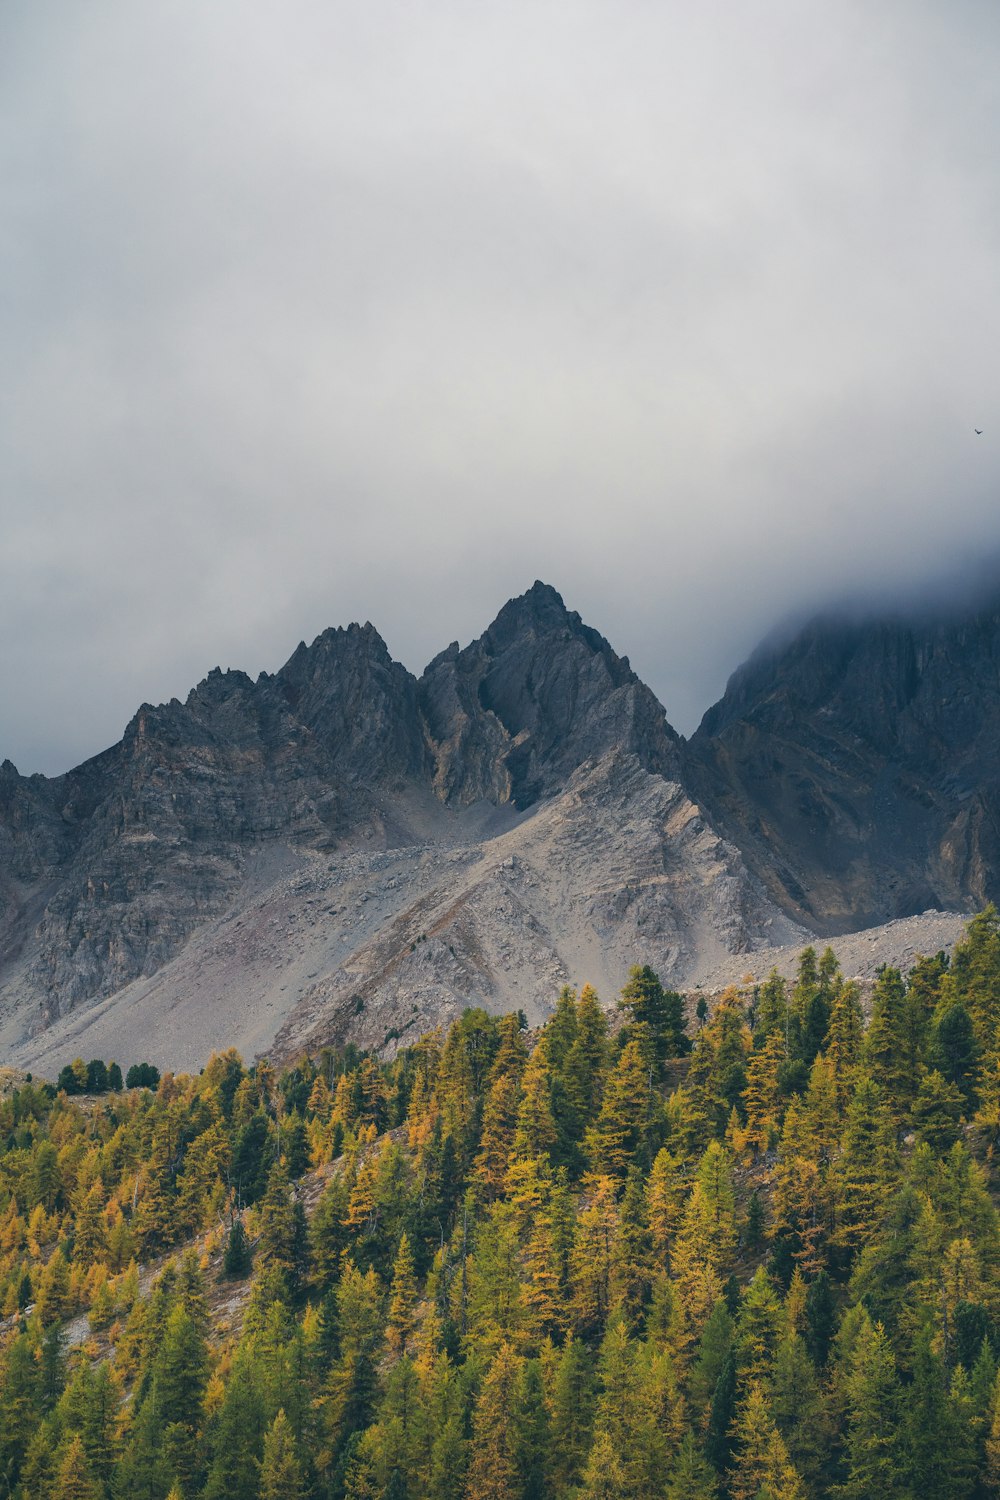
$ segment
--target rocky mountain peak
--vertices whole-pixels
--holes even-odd
[[[427,773],[428,759],[417,699],[417,680],[401,664],[393,660],[382,637],[370,622],[325,630],[309,647],[301,643],[287,663],[268,683],[300,724],[312,733],[341,774],[364,779],[370,784],[386,779],[399,780]]]
[[[482,636],[462,651],[453,646],[431,663],[420,682],[420,702],[438,755],[437,785],[445,800],[466,803],[481,797],[512,802],[522,810],[563,785],[577,767],[615,747],[635,753],[646,768],[670,775],[676,766],[677,738],[658,702],[599,632],[585,625],[578,614],[567,609],[557,590],[537,580],[528,592],[506,604]]]

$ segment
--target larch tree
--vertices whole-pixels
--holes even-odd
[[[590,1153],[595,1170],[623,1180],[630,1166],[637,1161],[647,1142],[654,1098],[649,1063],[638,1040],[632,1040],[625,1045],[607,1080],[600,1112],[588,1139]]]
[[[415,1309],[417,1297],[417,1286],[413,1257],[408,1236],[404,1231],[398,1247],[390,1292],[388,1321],[386,1335],[389,1351],[396,1359],[406,1353],[415,1328]]]
[[[774,1421],[764,1389],[759,1382],[751,1382],[735,1422],[735,1452],[733,1464],[727,1479],[727,1487],[732,1500],[758,1500],[763,1492],[775,1500],[806,1500],[802,1483],[791,1462],[787,1449]]]
[[[511,1344],[504,1342],[499,1347],[484,1380],[473,1418],[474,1448],[467,1479],[466,1494],[469,1500],[521,1500],[522,1489],[519,1462],[520,1387],[523,1361]]]

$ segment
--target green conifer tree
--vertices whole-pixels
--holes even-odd
[[[845,1500],[870,1500],[874,1496],[895,1500],[902,1494],[902,1468],[899,1447],[899,1391],[895,1360],[882,1324],[872,1324],[865,1313],[861,1318],[845,1385],[847,1404],[847,1475],[842,1491]]]

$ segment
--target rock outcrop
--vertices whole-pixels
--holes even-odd
[[[824,933],[844,932],[932,908],[971,910],[997,895],[1000,853],[1000,610],[995,605],[913,619],[857,620],[820,616],[788,641],[765,644],[733,675],[723,699],[709,711],[685,752],[685,779],[725,837],[735,842],[776,901],[792,916]]]

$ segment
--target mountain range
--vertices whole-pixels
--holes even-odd
[[[213,670],[183,701],[140,707],[118,744],[61,777],[21,776],[8,760],[0,768],[0,1058],[45,1070],[77,1054],[196,1067],[218,1046],[283,1055],[347,1038],[388,1047],[476,1002],[542,1019],[561,984],[590,980],[610,999],[634,962],[650,962],[668,983],[687,987],[750,953],[888,922],[933,908],[971,910],[994,893],[1000,861],[1000,605],[889,620],[828,615],[757,649],[687,742],[670,727],[663,706],[608,643],[543,582],[507,604],[477,642],[441,651],[418,680],[394,660],[371,624],[327,630],[272,675]]]

